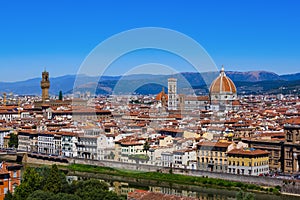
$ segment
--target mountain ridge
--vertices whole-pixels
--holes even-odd
[[[50,78],[51,85],[49,93],[56,96],[61,89],[65,94],[73,91],[74,82],[76,80],[79,86],[86,89],[88,86],[93,87],[97,86],[96,90],[103,91],[98,93],[108,94],[112,92],[116,86],[121,86],[120,90],[135,84],[138,86],[142,84],[157,83],[155,84],[166,86],[168,78],[173,77],[178,79],[178,88],[195,87],[201,87],[208,86],[219,74],[219,72],[205,72],[201,73],[193,72],[182,72],[177,74],[169,75],[137,74],[133,74],[124,76],[103,76],[99,79],[97,76],[77,75],[67,75]],[[239,89],[242,89],[247,86],[256,87],[260,84],[262,88],[271,83],[267,83],[268,81],[279,87],[289,87],[289,84],[295,85],[295,84],[300,78],[300,73],[280,75],[273,72],[264,71],[250,71],[246,72],[234,71],[226,71],[226,75],[234,81]],[[41,95],[40,82],[41,78],[32,78],[27,80],[12,82],[0,82],[0,93],[6,92],[7,93],[12,93],[22,95]],[[143,93],[147,93],[147,88],[150,90],[151,84],[142,89]],[[152,89],[152,93],[157,91]],[[132,90],[136,90],[139,88],[134,88]],[[157,85],[155,88],[159,88]]]

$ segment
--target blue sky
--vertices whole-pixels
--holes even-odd
[[[0,81],[17,81],[40,76],[41,72],[45,67],[50,72],[50,76],[58,76],[68,74],[76,74],[85,57],[102,41],[115,34],[130,29],[142,27],[162,27],[172,29],[187,35],[194,39],[203,46],[213,59],[218,67],[224,65],[227,70],[247,71],[254,70],[266,70],[281,74],[299,72],[300,62],[300,1],[270,1],[266,0],[224,1],[202,1],[198,0],[192,1],[161,1],[157,0],[147,1],[136,0],[124,1],[96,1],[89,0],[81,1],[63,0],[35,1],[29,0],[25,1],[3,0],[0,4]],[[127,61],[138,59],[143,62],[142,54],[137,53],[136,58],[132,57],[127,59]],[[147,51],[148,55],[144,62],[151,62],[151,51]],[[115,70],[110,70],[110,74],[119,74],[118,66],[115,66]],[[172,56],[161,54],[160,59],[171,59]],[[185,71],[184,67],[179,67],[178,71]],[[153,53],[157,57],[158,52]]]

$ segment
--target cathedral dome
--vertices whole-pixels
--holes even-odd
[[[168,96],[164,91],[164,87],[163,87],[161,92],[158,94],[157,95],[155,99],[157,101],[162,101],[163,99],[163,98],[167,101],[168,100]]]
[[[221,93],[229,93],[231,94],[236,93],[236,89],[235,85],[232,80],[228,77],[227,77],[225,73],[224,68],[222,68],[220,72],[220,74],[212,83],[210,87],[210,93],[220,94]]]

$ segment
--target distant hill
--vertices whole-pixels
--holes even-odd
[[[278,75],[276,73],[263,71],[258,71],[240,72],[236,72],[230,71],[225,73],[234,81],[243,81],[252,82],[263,81],[267,81],[282,80],[282,78]]]
[[[300,80],[300,73],[295,73],[297,74],[291,74],[283,75],[279,76],[281,77],[281,79],[288,81],[293,81]]]
[[[162,87],[167,87],[167,79],[171,77],[177,78],[179,93],[191,93],[204,94],[208,92],[208,89],[211,83],[219,74],[219,72],[207,72],[201,73],[189,72],[177,73],[179,74],[169,75],[134,74],[133,75],[121,76],[102,76],[101,78],[94,76],[94,77],[83,75],[69,75],[52,78],[50,78],[51,85],[49,93],[56,96],[61,89],[65,93],[69,93],[77,91],[83,92],[86,91],[96,92],[96,94],[110,94],[114,92],[116,94],[123,94],[135,92],[139,94],[154,94],[160,92]],[[257,71],[241,72],[229,71],[225,74],[234,81],[237,87],[239,93],[295,93],[299,92],[300,78],[300,73],[283,75],[277,75],[276,73],[264,71]],[[41,95],[40,82],[41,78],[35,78],[24,81],[12,82],[0,82],[0,96],[2,92],[26,95]],[[77,78],[78,87],[73,91],[74,83]]]

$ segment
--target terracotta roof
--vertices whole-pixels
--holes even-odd
[[[223,147],[227,148],[231,143],[223,142],[216,142],[202,141],[204,142],[200,142],[196,145],[198,146],[202,146],[215,147]]]
[[[288,119],[284,122],[287,124],[296,125],[300,125],[300,118],[290,118],[292,119]]]
[[[240,149],[234,149],[230,151],[229,150],[228,155],[250,155],[254,156],[261,155],[267,155],[270,153],[268,152],[263,150],[257,149],[246,149],[248,150]]]
[[[224,69],[223,68],[220,72],[220,74],[212,83],[210,87],[210,93],[236,93],[236,88],[232,80],[228,77],[226,75],[224,71]]]

